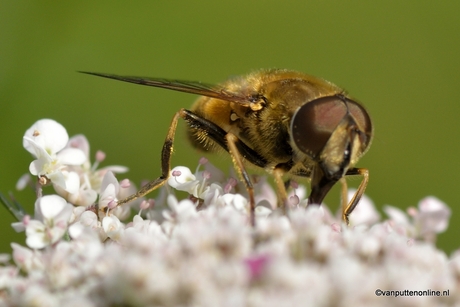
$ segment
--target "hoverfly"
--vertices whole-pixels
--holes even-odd
[[[250,206],[250,222],[255,225],[253,184],[245,166],[249,164],[262,168],[274,176],[280,200],[280,206],[285,208],[287,201],[287,194],[282,175],[286,174],[292,177],[305,177],[311,179],[311,192],[308,199],[308,204],[320,204],[333,185],[338,181],[345,183],[344,176],[361,175],[363,179],[353,197],[348,204],[342,199],[342,218],[348,225],[350,213],[354,210],[368,183],[369,173],[367,169],[353,167],[370,147],[373,134],[373,127],[369,114],[361,104],[351,98],[340,88],[328,81],[298,72],[286,70],[273,69],[256,71],[248,75],[231,79],[217,86],[193,82],[141,77],[121,76],[101,73],[83,72],[92,75],[138,84],[201,95],[190,110],[182,108],[174,115],[162,149],[161,160],[162,173],[160,177],[144,186],[136,193],[118,202],[119,206],[149,193],[164,184],[170,175],[170,161],[178,118],[184,119],[188,125],[188,136],[192,144],[199,149],[211,152],[222,148],[230,154],[235,168],[248,191]]]

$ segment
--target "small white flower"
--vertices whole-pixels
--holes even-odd
[[[255,213],[256,217],[265,218],[267,218],[272,212],[272,210],[266,206],[262,205],[257,205],[255,208]]]
[[[409,225],[410,223],[408,216],[400,209],[392,206],[386,205],[388,206],[384,206],[383,210],[388,216],[391,220],[399,224],[404,225]]]
[[[88,141],[86,137],[82,134],[79,134],[74,136],[69,139],[66,145],[66,148],[70,148],[79,149],[85,154],[86,159],[85,164],[89,165],[89,160],[90,146]]]
[[[219,204],[219,198],[223,196],[224,192],[223,188],[218,184],[214,183],[213,183],[206,189],[206,193],[203,195],[203,199],[205,207],[207,207],[211,205]]]
[[[66,147],[67,148],[78,149],[82,151],[85,155],[86,159],[84,163],[77,169],[81,177],[81,181],[82,185],[87,189],[91,189],[99,193],[103,178],[108,171],[115,173],[124,173],[128,171],[127,167],[116,165],[108,166],[98,169],[99,164],[105,159],[105,155],[102,151],[97,151],[95,161],[92,165],[90,162],[90,155],[89,157],[90,147],[89,142],[85,136],[81,134],[74,136],[70,138]]]
[[[40,249],[50,244],[53,244],[60,240],[65,233],[67,229],[68,222],[73,210],[73,206],[65,201],[66,200],[56,195],[47,195],[49,196],[44,196],[38,199],[35,204],[35,219],[27,222],[26,229],[26,237],[27,235],[26,244],[30,247],[36,249]]]
[[[108,171],[105,175],[102,181],[101,186],[101,192],[99,196],[99,211],[103,212],[107,211],[106,207],[111,210],[111,214],[115,215],[119,218],[124,219],[128,217],[130,213],[130,205],[117,206],[118,199],[121,199],[135,192],[131,186],[126,187],[120,186],[120,184],[112,172]],[[131,191],[131,193],[126,193],[127,191]],[[134,203],[130,203],[131,206]]]
[[[62,125],[55,121],[50,119],[42,119],[33,124],[26,132],[24,136],[24,142],[23,144],[26,150],[28,150],[32,154],[36,156],[35,147],[26,140],[28,139],[32,139],[34,144],[39,147],[45,150],[47,153],[52,154],[56,153],[63,149],[67,145],[68,139],[68,135],[66,129]]]
[[[124,226],[116,216],[112,215],[113,216],[107,216],[103,218],[102,222],[102,226],[104,230],[108,237],[115,241],[119,241],[121,238],[123,234],[124,230]]]
[[[268,182],[266,178],[262,177],[263,178],[260,178],[258,183],[254,187],[256,192],[255,197],[255,203],[257,204],[262,202],[270,204],[271,209],[276,209],[278,200],[277,201],[277,197],[276,193]]]
[[[189,219],[189,218],[197,216],[197,212],[195,206],[193,202],[187,199],[182,200],[178,202],[174,195],[170,195],[167,200],[170,207],[173,211],[178,219],[182,221]]]
[[[82,225],[95,229],[99,228],[101,226],[97,216],[94,212],[90,211],[84,211],[80,216],[79,221]]]
[[[196,181],[196,177],[192,173],[189,168],[181,166],[178,166],[173,168],[170,172],[170,177],[168,180],[168,184],[172,187],[179,190],[184,187],[184,185],[191,183]],[[186,191],[185,188],[184,191]]]
[[[56,307],[60,306],[57,296],[53,295],[52,291],[44,285],[36,284],[32,284],[24,290],[20,298],[18,305],[23,306],[43,306]]]
[[[256,223],[254,228],[248,223],[249,205],[248,198],[235,192],[245,193],[245,185],[214,170],[210,172],[207,160],[201,159],[199,168],[205,167],[207,171],[191,173],[187,168],[174,168],[170,185],[195,195],[181,201],[172,195],[166,196],[167,188],[162,189],[154,204],[147,201],[141,206],[141,212],[125,225],[116,211],[128,206],[114,207],[132,185],[126,181],[119,183],[111,172],[97,173],[98,190],[90,177],[95,173],[88,160],[84,164],[59,170],[72,194],[67,191],[66,197],[76,201],[83,188],[99,193],[99,206],[108,210],[96,212],[96,206],[74,208],[58,195],[45,196],[36,201],[35,217],[26,216],[14,226],[26,229],[28,249],[12,243],[14,264],[5,264],[6,258],[0,254],[0,305],[35,306],[110,306],[123,304],[141,306],[284,306],[327,306],[331,305],[360,306],[365,302],[369,306],[385,305],[388,299],[376,296],[375,290],[405,289],[409,285],[415,289],[451,290],[450,297],[414,297],[413,304],[432,306],[455,304],[460,272],[460,251],[448,256],[429,242],[435,234],[445,230],[451,210],[438,199],[429,197],[422,200],[417,208],[410,208],[407,213],[389,206],[385,209],[391,220],[380,222],[372,203],[364,198],[350,217],[354,227],[346,226],[325,207],[313,205],[303,208],[305,194],[301,187],[293,184],[289,196],[295,198],[295,208],[276,210],[276,194],[262,177],[254,187]],[[81,149],[88,157],[89,147],[84,137],[78,137],[66,146]],[[95,165],[104,159],[104,154],[98,152]],[[69,241],[60,239],[66,230],[71,237]],[[139,215],[146,212],[155,220],[144,219]],[[404,305],[405,297],[393,300]]]
[[[80,188],[80,180],[79,175],[75,172],[62,171],[61,173],[62,173],[65,183],[65,189],[64,189],[59,185],[54,183],[55,189],[58,193],[58,190],[63,190],[63,193],[66,193],[70,195],[76,195]],[[66,197],[66,199],[70,201],[71,200]]]
[[[101,193],[99,199],[99,209],[102,210],[110,206],[113,206],[118,201],[117,196],[119,192],[120,188],[119,183],[115,176],[114,176],[112,172],[107,172],[103,179],[101,186]]]
[[[101,242],[107,239],[107,235],[102,227],[102,223],[99,220],[97,215],[93,211],[87,210],[83,212],[76,218],[76,222],[69,226],[69,235],[74,239],[79,238],[82,234],[85,235],[89,232],[88,230],[95,232],[99,238]]]
[[[447,228],[449,220],[451,213],[451,211],[446,204],[437,198],[432,196],[430,196],[421,200],[418,205],[419,209],[419,213],[416,218],[417,223],[419,224],[421,229],[422,235],[429,233],[439,233],[444,232]]]
[[[197,187],[200,183],[200,181],[196,179],[196,176],[192,174],[189,168],[181,166],[179,166],[172,169],[170,173],[170,176],[168,180],[168,185],[178,190],[187,192],[197,197],[199,196],[193,194],[197,191]]]
[[[163,213],[164,218],[169,221],[174,223],[184,221],[192,217],[197,216],[196,208],[193,202],[187,199],[183,200],[179,202],[174,195],[168,195],[167,202],[171,210],[166,212],[166,209]]]
[[[200,172],[198,171],[193,175],[188,167],[179,166],[172,169],[168,181],[168,185],[169,185],[177,190],[184,191],[192,195],[197,198],[203,199],[207,199],[207,194],[210,189],[210,183],[209,181],[212,177],[212,173],[207,170]],[[219,184],[214,182],[213,184]]]
[[[13,259],[17,266],[23,271],[28,272],[35,270],[42,270],[44,267],[44,265],[39,257],[31,250],[27,248],[15,243],[10,243],[13,250]]]
[[[66,185],[65,178],[62,171],[68,165],[80,165],[84,163],[86,159],[84,152],[78,149],[70,148],[65,148],[68,141],[68,135],[64,127],[55,121],[50,119],[44,119],[38,121],[27,130],[23,138],[23,147],[38,159],[30,163],[29,169],[31,174],[39,177],[44,176],[56,184],[66,189]]]
[[[63,197],[69,202],[73,204],[73,205],[86,207],[92,204],[96,201],[97,197],[97,192],[89,187],[87,184],[80,184],[80,176],[75,172],[68,172],[64,171],[63,173],[66,179],[66,183],[67,189],[64,189],[60,186],[56,184],[53,185],[56,193]]]
[[[423,199],[419,202],[418,209],[412,207],[408,208],[408,215],[399,209],[389,206],[384,207],[384,210],[390,218],[393,223],[392,227],[400,232],[404,230],[406,235],[412,238],[418,239],[422,239],[428,242],[434,242],[437,234],[446,230],[451,213],[446,204],[435,197],[431,196]]]
[[[167,241],[167,237],[163,232],[160,225],[156,221],[148,220],[144,220],[140,215],[135,215],[133,219],[132,227],[126,228],[125,233],[133,236],[138,235],[146,236],[146,237],[159,239],[163,241]]]
[[[249,206],[248,203],[249,205],[248,199],[243,196],[239,194],[225,194],[221,196],[220,196],[216,203],[222,202],[224,206],[230,206],[240,213],[247,214]]]

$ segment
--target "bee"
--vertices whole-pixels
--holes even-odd
[[[283,179],[286,175],[291,178],[303,177],[311,180],[311,192],[308,198],[308,205],[320,205],[327,194],[337,181],[341,181],[345,187],[342,191],[346,191],[345,176],[361,175],[363,179],[351,200],[347,203],[346,198],[342,197],[342,218],[345,223],[349,224],[349,216],[355,208],[366,188],[369,178],[369,169],[353,167],[369,148],[373,137],[373,127],[371,119],[365,108],[342,89],[328,81],[295,71],[276,69],[256,71],[245,76],[233,78],[217,86],[194,82],[142,77],[121,76],[101,73],[82,72],[93,75],[138,84],[168,89],[200,95],[190,110],[182,108],[174,115],[163,146],[161,156],[161,176],[144,186],[136,193],[118,202],[118,206],[143,196],[163,185],[170,176],[170,162],[176,128],[180,117],[188,123],[188,138],[195,147],[207,152],[213,152],[223,149],[229,153],[240,179],[244,182],[249,196],[251,224],[255,224],[254,210],[255,206],[253,184],[245,166],[253,165],[266,171],[274,177],[280,200],[280,206],[285,210],[287,203],[287,193]]]

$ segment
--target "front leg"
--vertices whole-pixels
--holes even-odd
[[[173,150],[173,146],[175,135],[176,130],[179,117],[186,118],[186,109],[182,109],[175,114],[173,118],[170,126],[162,149],[161,158],[161,166],[162,172],[161,176],[143,186],[139,191],[134,194],[127,197],[117,202],[117,206],[119,206],[137,199],[146,195],[158,188],[162,186],[168,180],[170,172],[170,167],[171,155]]]
[[[349,170],[348,170],[345,175],[346,176],[359,175],[363,176],[363,179],[356,192],[353,196],[351,200],[349,201],[347,206],[343,207],[342,212],[342,218],[344,222],[348,225],[349,225],[349,216],[353,211],[356,207],[364,192],[367,186],[369,179],[369,173],[368,169],[362,168],[354,168]]]

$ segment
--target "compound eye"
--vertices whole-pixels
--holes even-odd
[[[318,159],[323,149],[336,128],[347,113],[348,109],[343,97],[335,96],[329,96],[316,99],[301,106],[294,114],[291,124],[291,129],[294,142],[298,149],[310,156],[314,160]]]
[[[352,100],[347,100],[348,110],[350,114],[353,118],[360,132],[359,134],[362,145],[364,151],[370,144],[372,138],[373,128],[371,120],[369,115],[363,106]]]

